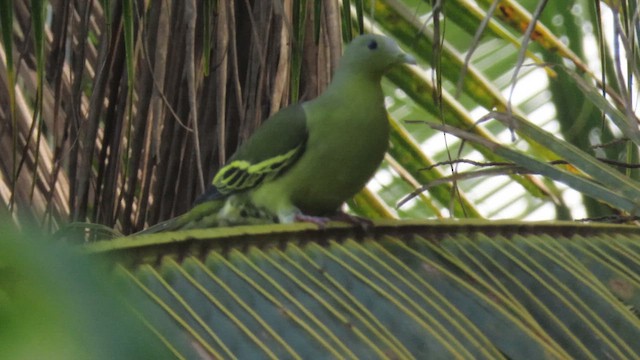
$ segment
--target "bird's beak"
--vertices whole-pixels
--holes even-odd
[[[418,64],[417,63],[416,59],[412,56],[408,54],[405,54],[403,53],[400,58],[400,61],[403,63],[414,65]]]

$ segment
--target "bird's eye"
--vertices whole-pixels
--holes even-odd
[[[372,50],[376,49],[378,45],[376,41],[375,40],[371,40],[368,44],[367,47]]]

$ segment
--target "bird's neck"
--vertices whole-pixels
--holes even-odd
[[[330,85],[342,86],[349,83],[357,83],[361,84],[366,83],[370,83],[379,84],[382,77],[382,73],[375,72],[365,71],[361,69],[357,71],[348,68],[342,67],[338,67],[333,77]]]
[[[345,101],[349,101],[355,97],[359,98],[366,97],[368,101],[377,102],[381,102],[383,95],[380,83],[381,79],[381,75],[364,72],[356,72],[340,71],[340,68],[335,74],[330,84],[321,96],[334,101],[341,99]]]

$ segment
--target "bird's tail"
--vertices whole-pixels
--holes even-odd
[[[205,228],[216,227],[220,225],[220,218],[219,214],[226,201],[222,199],[219,200],[202,202],[191,209],[191,210],[184,214],[157,224],[134,234],[135,235],[149,234],[154,233],[172,231],[183,230],[197,228]]]
[[[271,214],[265,210],[257,208],[253,205],[244,197],[233,197],[206,201],[198,204],[185,214],[179,216],[154,225],[133,235],[138,235],[180,230],[210,228],[229,226],[265,224],[274,223],[278,222],[277,216]]]

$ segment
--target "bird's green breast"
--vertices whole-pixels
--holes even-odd
[[[287,202],[296,207],[304,213],[312,215],[323,215],[332,213],[339,209],[340,205],[360,191],[374,174],[381,162],[388,147],[389,125],[382,92],[378,81],[366,83],[367,91],[360,91],[362,84],[350,83],[354,88],[347,92],[355,95],[346,97],[343,92],[334,92],[328,91],[316,100],[303,104],[309,135],[305,151],[298,161],[285,174],[258,189],[257,201],[270,205],[275,203],[285,207]],[[271,209],[277,211],[281,209]]]

